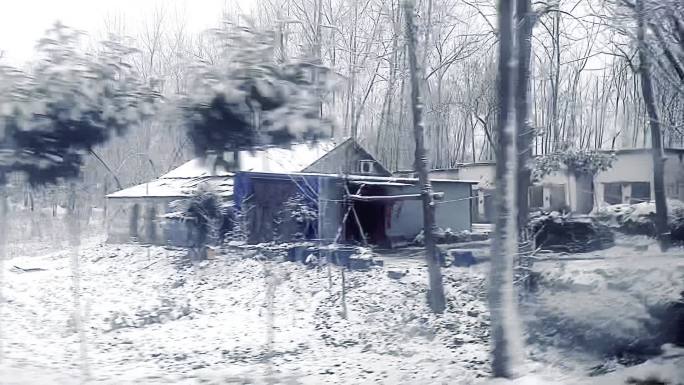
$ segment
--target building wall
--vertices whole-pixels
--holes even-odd
[[[464,180],[478,182],[478,184],[473,186],[473,196],[476,197],[469,202],[472,214],[471,221],[478,223],[490,223],[493,219],[493,198],[495,175],[495,165],[492,163],[476,163],[474,164],[464,165],[459,168],[451,169],[434,170],[430,171],[430,179]]]
[[[595,178],[596,194],[596,201],[601,205],[606,205],[605,190],[605,183],[622,183],[622,203],[630,203],[632,196],[632,187],[635,182],[646,182],[650,184],[650,196],[652,200],[655,195],[653,185],[653,167],[652,156],[649,151],[620,152],[611,169],[598,173]],[[665,151],[665,189],[667,198],[684,200],[684,151]]]
[[[298,230],[292,218],[286,218],[285,204],[288,199],[300,193],[300,181],[280,178],[252,178],[252,196],[249,201],[249,207],[247,212],[248,224],[248,242],[257,243],[273,241],[277,238],[282,241],[291,241]]]
[[[477,186],[482,189],[490,189],[494,187],[495,177],[495,165],[492,163],[475,163],[477,164],[464,165],[457,169],[437,170],[430,171],[430,178],[435,179],[464,180],[478,182]]]
[[[590,212],[593,208],[594,204],[592,181],[591,175],[575,175],[566,171],[558,171],[545,176],[539,181],[532,185],[542,186],[543,192],[543,204],[541,208],[548,210],[568,209],[573,212],[585,214]]]
[[[434,181],[432,185],[435,192],[444,192],[444,198],[436,203],[436,225],[440,228],[445,229],[449,228],[454,231],[471,230],[470,198],[471,194],[471,185],[467,183],[458,183]],[[422,204],[421,200],[403,200],[393,203],[387,231],[387,237],[398,239],[412,239],[419,234],[423,227]],[[388,188],[388,194],[413,194],[420,193],[420,187],[416,185],[404,187],[397,186]]]
[[[390,173],[385,170],[370,154],[352,140],[348,140],[334,149],[311,165],[302,170],[303,172],[314,173],[341,174],[361,174],[360,169],[360,162],[363,160],[374,162],[373,172],[363,175],[384,176],[390,176]]]
[[[434,191],[445,193],[444,199],[438,202],[436,208],[436,222],[437,226],[444,229],[449,228],[455,231],[460,231],[465,230],[470,231],[472,222],[471,217],[470,205],[471,189],[472,185],[467,183],[453,183],[436,181],[432,183]]]
[[[236,207],[242,210],[246,224],[246,230],[248,237],[248,242],[253,243],[269,242],[275,240],[286,242],[293,241],[302,235],[308,239],[317,238],[318,228],[317,220],[299,223],[294,217],[292,210],[298,210],[305,206],[314,211],[317,210],[319,197],[318,186],[320,177],[269,173],[255,173],[241,172],[236,175],[235,180],[234,198]],[[298,198],[291,201],[293,205],[288,208],[287,202],[291,198]]]
[[[621,183],[622,203],[630,203],[632,199],[634,183],[645,182],[650,184],[650,197],[654,198],[653,183],[652,158],[650,151],[646,150],[638,151],[622,151],[618,153],[615,161],[610,169],[603,172],[599,172],[593,179],[589,176],[576,177],[565,172],[559,172],[548,175],[535,185],[542,186],[543,202],[542,209],[555,209],[553,202],[563,188],[564,189],[565,203],[570,210],[580,213],[587,213],[597,206],[605,205],[604,188],[605,183]],[[487,216],[486,201],[486,196],[493,191],[495,178],[495,166],[491,164],[471,164],[462,166],[458,169],[440,170],[435,170],[430,173],[431,178],[478,181],[477,190],[477,210],[482,220],[490,220],[491,214]],[[667,198],[684,200],[684,151],[665,150],[665,185]]]
[[[342,239],[336,239],[338,235],[338,231],[343,230],[341,226],[344,208],[342,202],[344,198],[344,181],[335,178],[319,177],[319,203],[318,201],[319,210],[318,231],[320,240],[325,243],[332,243],[337,240],[338,242]],[[344,236],[343,232],[340,237]]]
[[[631,195],[631,182],[649,182],[651,185],[651,197],[654,197],[653,186],[653,165],[650,152],[644,151],[634,152],[626,152],[618,154],[611,168],[605,171],[597,173],[595,177],[596,202],[601,206],[606,205],[605,192],[605,184],[610,183],[623,183],[622,192],[622,203],[629,203]]]
[[[592,180],[588,177],[576,177],[563,171],[559,171],[546,176],[534,185],[541,186],[542,196],[542,208],[547,210],[554,209],[568,208],[573,211],[588,213],[593,206]],[[458,169],[440,170],[435,170],[430,173],[431,178],[442,179],[477,181],[476,190],[477,200],[472,203],[478,207],[472,209],[478,215],[472,221],[488,222],[493,219],[493,207],[491,203],[495,186],[495,164],[477,164],[465,165]]]
[[[668,198],[678,199],[684,202],[684,151],[678,152],[666,152],[665,173],[665,184],[666,194]]]
[[[163,245],[183,243],[183,232],[172,225],[168,225],[160,216],[169,212],[169,203],[176,198],[111,198],[107,199],[107,243],[125,243],[134,240],[144,243]]]

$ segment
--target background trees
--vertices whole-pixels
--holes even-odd
[[[326,68],[325,90],[318,90],[318,116],[332,116],[332,134],[338,137],[354,135],[392,169],[412,169],[414,145],[409,105],[410,85],[403,10],[399,0],[275,0],[261,3],[244,16],[228,8],[224,15],[233,26],[270,31],[274,47],[269,55],[278,62],[299,63],[309,73],[315,67]],[[552,153],[570,147],[588,149],[650,146],[650,137],[636,69],[635,28],[626,21],[633,20],[622,0],[607,2],[596,0],[536,2],[530,38],[529,94],[531,101],[528,120],[533,154]],[[493,159],[496,139],[497,105],[494,88],[497,35],[493,0],[451,0],[432,2],[425,0],[415,4],[419,63],[425,68],[423,94],[427,147],[431,149],[429,167],[452,167],[458,163]],[[139,26],[116,16],[105,21],[102,32],[129,33],[126,44],[138,49],[125,59],[144,79],[156,81],[156,90],[170,99],[195,91],[195,74],[229,61],[226,34],[189,32],[182,10],[161,6]],[[141,183],[181,163],[192,155],[194,148],[180,117],[171,108],[102,147],[93,150],[112,171],[108,172],[94,155],[86,158],[85,181],[102,195],[117,187],[112,172],[123,185]],[[653,9],[648,44],[650,52],[659,59],[654,62],[656,101],[662,124],[664,146],[684,146],[681,88],[681,8],[676,1],[668,1]],[[217,30],[226,29],[217,16]],[[320,81],[309,77],[311,85]]]

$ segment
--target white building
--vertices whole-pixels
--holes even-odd
[[[529,187],[530,209],[560,210],[564,209],[579,213],[588,213],[594,208],[611,204],[626,203],[632,204],[653,199],[653,163],[650,149],[625,149],[616,151],[616,159],[611,168],[595,175],[593,179],[589,176],[577,176],[564,171],[554,172]],[[495,177],[495,162],[480,162],[460,165],[456,168],[431,170],[431,178],[479,181],[475,187],[472,207],[473,221],[490,222],[493,218],[493,196]],[[684,149],[666,149],[664,153],[666,157],[665,166],[665,186],[667,198],[684,200]]]
[[[655,196],[653,186],[653,161],[650,149],[630,149],[617,151],[617,158],[610,170],[596,174],[594,179],[596,188],[596,199],[599,205],[625,203],[635,203],[652,200]],[[667,198],[680,200],[684,201],[684,149],[667,149],[664,151],[665,157],[665,190]]]

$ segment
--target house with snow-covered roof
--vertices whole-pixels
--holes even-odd
[[[358,174],[372,176],[388,176],[392,174],[366,150],[351,138],[340,141],[326,140],[310,143],[296,143],[286,148],[274,147],[263,147],[238,151],[227,151],[221,154],[210,153],[206,156],[192,159],[156,179],[120,190],[106,196],[107,202],[107,233],[109,242],[127,242],[132,240],[144,243],[179,245],[185,244],[186,232],[185,227],[170,220],[174,214],[170,208],[170,203],[179,199],[190,197],[201,189],[209,190],[224,198],[227,204],[232,203],[235,177],[237,173],[248,172],[274,174],[283,174],[301,172],[335,174]]]
[[[108,242],[127,242],[132,240],[144,243],[184,246],[192,246],[192,227],[182,221],[180,213],[173,212],[171,202],[189,197],[202,190],[210,190],[222,197],[224,206],[230,206],[233,213],[240,213],[241,223],[248,242],[257,243],[274,241],[319,240],[324,243],[356,243],[381,245],[392,247],[410,242],[421,232],[423,226],[420,184],[417,179],[396,177],[355,140],[347,139],[341,142],[323,141],[311,144],[296,144],[286,148],[256,148],[251,150],[213,154],[191,160],[154,180],[107,195]],[[473,182],[435,179],[431,181],[437,203],[436,223],[439,228],[458,232],[471,229],[470,200]]]

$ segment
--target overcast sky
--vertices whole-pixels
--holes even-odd
[[[197,32],[216,25],[224,9],[229,8],[238,8],[247,14],[257,0],[52,0],[2,0],[0,7],[0,51],[3,51],[5,63],[20,65],[32,57],[36,41],[43,36],[44,32],[58,20],[70,27],[84,31],[95,36],[102,33],[104,22],[107,18],[116,17],[124,19],[127,33],[131,34],[163,4],[168,12],[181,14],[185,19],[189,32]]]

